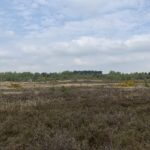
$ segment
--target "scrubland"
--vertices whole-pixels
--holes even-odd
[[[32,86],[24,86],[28,83],[20,84],[22,83],[7,83],[4,87],[4,83],[2,83],[0,91],[0,150],[150,150],[150,87],[135,87],[133,83],[129,84],[134,87],[129,87],[125,84],[116,84],[113,86],[109,84],[94,84],[92,87],[91,84],[77,84],[75,87],[74,84],[57,86],[53,85],[47,86],[33,84]]]

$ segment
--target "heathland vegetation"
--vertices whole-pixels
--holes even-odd
[[[0,97],[0,149],[3,150],[149,150],[150,148],[150,88],[144,88],[143,89],[137,88],[130,89],[107,87],[67,87],[65,86],[58,88],[28,89],[20,90],[23,92],[17,93],[3,93]]]
[[[149,82],[150,74],[148,73],[123,74],[118,72],[111,72],[108,74],[104,74],[101,72],[83,71],[85,72],[78,71],[74,72],[50,73],[0,73],[1,81],[7,81],[5,82],[0,82],[0,150],[150,150],[150,93]]]

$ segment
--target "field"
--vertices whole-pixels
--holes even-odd
[[[25,83],[2,82],[0,85],[0,150],[150,150],[150,88],[141,83],[136,84],[130,83],[104,83],[100,81],[89,81],[91,82],[80,81],[75,83],[71,81],[62,81],[64,82],[50,83],[35,83],[29,82]]]

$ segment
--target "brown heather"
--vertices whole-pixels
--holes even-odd
[[[9,93],[5,94],[1,91],[0,100],[0,150],[149,150],[150,148],[150,88],[119,88],[95,86],[91,87],[59,87],[35,89],[34,90],[26,89],[21,89],[20,93]]]

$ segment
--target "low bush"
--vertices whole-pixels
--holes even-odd
[[[7,87],[12,88],[18,89],[23,87],[18,83],[12,83]]]
[[[127,81],[125,81],[118,84],[118,86],[125,87],[135,87],[136,85],[135,81],[129,80]]]

